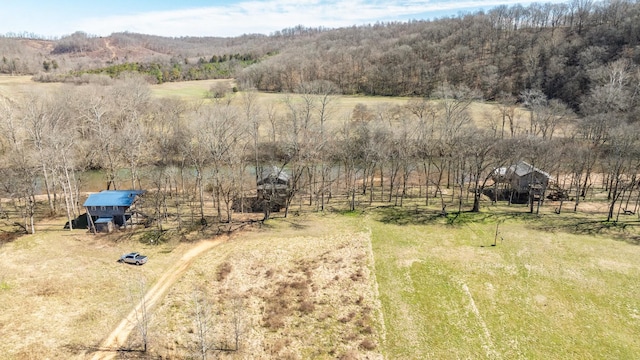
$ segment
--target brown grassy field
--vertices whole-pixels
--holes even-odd
[[[379,358],[380,307],[375,291],[369,236],[346,227],[341,229],[340,222],[332,221],[335,226],[328,228],[314,217],[269,222],[262,228],[239,234],[208,252],[193,264],[153,313],[149,331],[150,353],[170,358],[190,358],[194,352],[193,293],[201,291],[216,314],[212,323],[211,339],[221,343],[231,343],[230,318],[236,300],[241,302],[241,333],[240,350],[225,353],[232,358]],[[55,219],[40,223],[37,234],[22,237],[0,247],[0,335],[4,340],[0,345],[0,351],[7,359],[62,359],[90,357],[104,338],[133,307],[140,297],[141,283],[146,291],[195,244],[173,241],[159,246],[144,246],[125,235],[92,235],[83,230],[62,231],[63,219]],[[139,251],[151,257],[149,263],[139,267],[116,263],[121,254],[133,250]],[[137,350],[142,346],[134,330],[124,348]]]
[[[374,282],[369,233],[355,232],[334,216],[327,215],[328,227],[316,216],[270,221],[263,227],[241,234],[200,258],[180,282],[170,292],[155,314],[152,331],[158,335],[154,340],[158,354],[166,358],[189,358],[197,355],[198,329],[194,314],[196,294],[205,299],[212,309],[211,330],[208,339],[218,345],[235,349],[235,325],[239,325],[239,350],[220,353],[224,358],[287,359],[382,358],[380,344],[381,315]]]
[[[81,358],[78,354],[99,344],[101,340],[130,309],[133,302],[129,297],[137,291],[141,281],[148,287],[184,252],[188,245],[175,242],[153,247],[145,246],[121,236],[92,235],[83,230],[63,231],[64,219],[51,219],[39,223],[36,234],[24,236],[0,247],[0,335],[0,358],[7,359]],[[139,251],[151,258],[149,263],[140,267],[124,265],[116,262],[120,255],[131,251]]]
[[[350,96],[338,95],[329,103],[329,125],[338,126],[351,117],[353,109],[359,104],[364,105],[370,110],[374,112],[393,107],[406,105],[410,98],[406,97],[384,97],[362,96]],[[215,84],[223,83],[230,88],[236,85],[230,80],[206,80],[202,81],[191,81],[161,84],[152,86],[152,91],[155,96],[162,97],[173,97],[189,101],[205,101],[206,92]],[[497,109],[493,103],[473,103],[470,108],[470,113],[474,121],[481,126],[490,126],[490,118],[495,118]],[[257,92],[257,103],[264,110],[273,105],[281,111],[286,111],[284,104],[287,94]],[[517,113],[516,126],[522,130],[526,125],[526,115],[521,111]],[[235,101],[242,101],[242,92],[228,95]],[[292,94],[293,102],[297,101],[296,95]]]
[[[16,76],[0,75],[0,99],[5,98],[14,100],[19,98],[26,93],[36,89],[53,90],[61,86],[61,84],[53,83],[37,83],[33,81],[31,76]]]

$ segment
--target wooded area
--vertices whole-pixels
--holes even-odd
[[[113,75],[113,66],[155,64],[164,74],[159,81],[178,81],[188,79],[226,77],[239,79],[242,85],[268,91],[295,91],[301,83],[327,79],[337,85],[341,93],[399,96],[408,95],[430,96],[444,81],[456,86],[463,85],[480,91],[485,99],[496,99],[503,93],[516,96],[528,89],[539,89],[550,99],[559,99],[577,111],[582,101],[600,82],[607,66],[623,58],[636,65],[640,60],[640,4],[632,0],[595,1],[589,0],[573,0],[565,3],[500,6],[487,11],[429,21],[417,20],[405,23],[384,23],[335,29],[297,27],[280,31],[268,36],[255,34],[232,38],[192,37],[172,38],[130,33],[116,33],[104,38],[78,32],[56,40],[30,39],[31,34],[0,37],[0,73],[38,75],[51,81],[51,75],[67,75],[71,71],[94,71],[101,69]],[[202,66],[225,64],[224,72],[212,72]]]
[[[640,4],[636,1],[605,1],[575,0],[565,4],[498,7],[489,11],[433,21],[381,24],[332,30],[297,28],[266,36],[245,36],[231,39],[197,38],[172,39],[134,34],[112,34],[109,45],[140,46],[155,53],[164,52],[167,63],[187,65],[227,54],[249,54],[259,62],[235,71],[241,92],[196,103],[151,96],[147,77],[124,72],[114,81],[95,76],[82,85],[63,85],[58,92],[33,91],[22,96],[0,98],[1,182],[3,197],[12,198],[20,211],[21,223],[32,233],[38,194],[46,194],[49,213],[65,211],[71,220],[80,214],[79,201],[83,187],[79,174],[93,168],[105,173],[105,188],[145,188],[153,217],[161,228],[169,199],[191,210],[193,220],[231,221],[233,200],[255,190],[256,176],[265,167],[276,166],[286,169],[291,183],[286,205],[296,200],[321,210],[341,196],[352,211],[361,202],[385,201],[401,207],[407,196],[424,198],[424,204],[477,211],[494,170],[523,160],[555,176],[558,186],[569,193],[576,211],[599,173],[609,206],[608,220],[615,220],[621,211],[638,211],[640,156],[638,108],[640,84]],[[71,68],[94,69],[107,65],[104,61],[91,62],[77,54],[98,51],[104,39],[77,34],[57,40],[37,40],[54,44],[49,54],[31,52],[18,37],[0,38],[1,73],[49,73],[66,76]],[[412,95],[405,106],[381,107],[356,106],[348,119],[336,118],[332,102],[341,94]],[[496,104],[492,113],[482,114],[483,121],[472,120],[471,104],[489,100]],[[258,91],[283,92],[280,102],[266,106],[258,102]],[[206,199],[211,199],[215,214],[205,214]],[[108,57],[110,64],[125,63],[130,59]]]

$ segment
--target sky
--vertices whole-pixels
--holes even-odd
[[[501,4],[512,5],[517,4],[528,5],[532,1],[516,0],[505,1],[499,0],[399,0],[395,1],[373,0],[153,0],[0,0],[0,35],[29,33],[48,38],[58,38],[79,31],[98,36],[106,36],[116,32],[129,32],[172,37],[193,36],[209,36],[230,37],[255,33],[269,35],[276,31],[297,26],[334,28],[382,22],[433,19],[490,9]],[[567,0],[545,0],[539,2],[561,3]]]

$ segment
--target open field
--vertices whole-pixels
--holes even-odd
[[[352,112],[356,105],[361,104],[367,106],[371,111],[405,105],[411,98],[405,97],[345,96],[341,95],[336,97],[329,103],[329,121],[335,125],[340,124],[350,117]],[[162,97],[173,97],[189,101],[203,101],[211,86],[218,83],[226,84],[230,88],[234,86],[233,80],[205,80],[201,81],[191,81],[167,83],[152,86],[152,91],[155,96]],[[496,107],[490,103],[475,103],[471,105],[470,112],[477,123],[487,125],[487,117],[493,112],[495,117]],[[258,92],[257,102],[264,110],[271,105],[282,106],[280,110],[285,110],[283,103],[287,96],[287,94]],[[517,121],[519,127],[524,127],[524,114],[519,114]],[[241,92],[230,95],[234,98],[241,98]],[[295,100],[298,95],[292,94]]]
[[[479,358],[514,359],[610,359],[633,358],[640,350],[636,335],[640,332],[640,271],[637,220],[629,219],[624,226],[612,227],[600,221],[602,215],[545,212],[540,215],[527,214],[524,206],[498,206],[479,214],[463,213],[456,221],[438,216],[436,210],[410,206],[373,208],[357,213],[306,213],[286,219],[278,218],[237,234],[198,257],[150,312],[149,353],[174,359],[195,356],[199,330],[194,316],[197,297],[211,310],[211,340],[229,350],[218,354],[226,358],[251,358],[438,359]],[[8,359],[88,359],[104,339],[133,308],[142,286],[147,290],[196,244],[174,240],[159,246],[145,246],[124,235],[94,236],[81,230],[61,231],[63,219],[42,221],[37,232],[0,247],[0,352]],[[150,262],[140,268],[116,263],[119,254],[136,249],[150,256]],[[134,329],[124,347],[139,351],[142,342]],[[235,325],[239,325],[239,351],[235,351]]]
[[[151,88],[154,95],[158,97],[173,97],[191,101],[204,100],[212,85],[219,84],[224,84],[230,89],[234,86],[234,82],[231,80],[204,80],[200,81],[170,82],[151,86]]]
[[[328,126],[339,127],[345,120],[349,119],[355,106],[359,104],[365,105],[368,109],[374,112],[393,107],[406,105],[410,98],[406,97],[343,96],[335,96],[329,105],[328,118]],[[207,93],[214,84],[225,84],[230,90],[235,84],[233,80],[223,79],[219,80],[210,80],[175,82],[169,82],[150,86],[152,94],[159,98],[175,98],[191,102],[203,102],[212,101],[206,98]],[[64,84],[57,83],[41,83],[32,81],[30,76],[6,76],[0,76],[0,97],[14,99],[24,93],[36,89],[54,90]],[[496,126],[490,123],[499,117],[495,104],[478,102],[471,105],[469,111],[472,118],[481,127]],[[261,116],[266,117],[266,112],[269,107],[275,106],[283,115],[287,110],[284,103],[287,95],[278,93],[257,92],[257,103],[261,108]],[[516,112],[515,125],[519,132],[528,127],[528,119],[525,110],[520,109]],[[242,91],[228,95],[238,102],[242,101]],[[294,93],[293,97],[294,101],[301,101]],[[266,123],[263,127],[267,127]]]
[[[503,215],[471,214],[454,226],[405,210],[389,208],[370,216],[373,249],[386,329],[385,356],[394,359],[458,359],[462,358],[519,359],[610,359],[635,358],[640,350],[637,339],[640,328],[640,266],[637,260],[640,255],[640,246],[599,234],[607,233],[606,226],[590,217],[577,217],[573,214],[534,216],[501,209]],[[631,231],[637,241],[638,229]]]
[[[130,309],[142,283],[144,288],[150,287],[167,268],[178,259],[189,245],[175,242],[152,247],[133,242],[125,237],[92,235],[83,230],[63,231],[64,219],[40,221],[36,234],[23,236],[16,241],[0,246],[0,333],[3,340],[0,344],[2,358],[14,359],[73,358],[77,354],[96,346],[101,340]],[[151,257],[149,263],[140,267],[116,263],[121,254],[131,251],[138,251]]]
[[[175,358],[189,358],[194,343],[193,294],[195,290],[202,290],[216,310],[216,337],[228,338],[226,315],[233,300],[239,298],[243,301],[241,350],[229,356],[240,358],[262,354],[262,358],[355,357],[380,358],[378,332],[381,323],[378,303],[371,275],[372,258],[367,234],[353,232],[338,219],[331,220],[333,227],[328,228],[314,216],[308,219],[270,221],[262,228],[240,234],[217,246],[199,259],[159,303],[149,326],[150,353]],[[98,345],[133,308],[143,293],[163,277],[195,244],[174,241],[158,246],[144,246],[125,236],[94,236],[82,230],[62,231],[63,219],[40,225],[37,235],[23,237],[0,247],[0,335],[4,340],[0,345],[0,352],[9,359],[53,358],[57,359],[90,358],[95,350],[106,350]],[[139,267],[116,263],[120,253],[137,250],[150,256],[149,264]],[[126,349],[140,350],[141,346],[135,328],[132,336],[121,344]],[[221,263],[229,265],[228,273],[220,274]]]
[[[14,100],[28,92],[38,89],[49,90],[54,90],[63,85],[58,83],[40,83],[32,81],[32,76],[27,76],[23,75],[19,76],[14,76],[0,75],[0,98],[6,98]]]
[[[227,358],[329,359],[340,358],[382,359],[380,344],[381,314],[372,271],[373,267],[368,234],[353,227],[350,220],[336,215],[317,216],[313,215],[268,221],[264,227],[243,233],[200,258],[177,286],[173,288],[157,312],[152,331],[158,334],[156,348],[161,356],[175,358],[193,356],[199,334],[197,324],[194,320],[195,296],[200,296],[213,308],[211,341],[234,349],[234,313],[239,316],[240,340],[239,350],[224,353]]]

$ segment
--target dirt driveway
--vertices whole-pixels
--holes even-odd
[[[203,241],[198,243],[191,249],[184,254],[182,258],[178,261],[162,275],[153,287],[151,287],[144,297],[105,339],[100,345],[97,352],[93,353],[90,359],[97,360],[103,360],[116,358],[118,351],[123,349],[129,336],[136,326],[136,314],[139,314],[143,307],[146,306],[146,311],[151,311],[166,294],[173,284],[186,272],[197,257],[227,240],[227,238],[219,238],[221,239]]]

